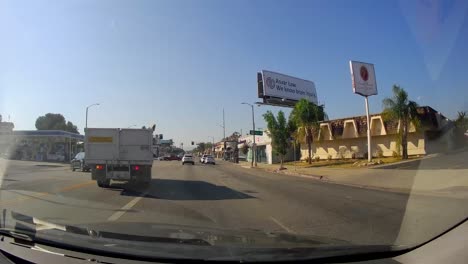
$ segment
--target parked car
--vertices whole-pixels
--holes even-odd
[[[185,163],[189,163],[193,165],[194,165],[194,160],[192,155],[187,154],[183,156],[182,159],[182,165],[185,165]]]
[[[213,156],[209,155],[207,155],[204,160],[205,165],[206,164],[210,164],[215,165],[215,160]]]
[[[76,171],[74,170],[78,169],[83,172],[86,171],[90,171],[90,169],[88,165],[86,165],[85,160],[85,152],[80,152],[76,154],[76,156],[71,161],[71,167],[72,171]]]
[[[204,158],[205,160],[206,156],[209,156],[207,154],[203,154],[200,158],[200,163],[204,163]]]

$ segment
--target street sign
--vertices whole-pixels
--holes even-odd
[[[253,131],[255,130],[250,130],[250,133],[248,134],[253,135],[263,136],[263,131],[257,131],[259,130]]]
[[[359,62],[355,61],[349,61],[352,81],[353,92],[360,95],[365,96],[377,95],[377,87],[375,74],[374,65],[370,63]]]

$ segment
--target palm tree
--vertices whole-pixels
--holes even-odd
[[[404,89],[397,85],[394,85],[392,89],[393,90],[393,94],[392,98],[385,98],[383,101],[383,105],[384,109],[383,114],[384,118],[388,120],[389,119],[398,120],[400,124],[400,130],[398,133],[400,143],[401,141],[402,151],[402,159],[408,159],[408,150],[407,145],[408,129],[411,122],[418,128],[419,122],[417,111],[418,105],[416,102],[408,100],[408,93]]]
[[[456,119],[455,122],[456,127],[458,127],[464,130],[466,130],[466,128],[468,124],[468,118],[465,111],[459,111]]]
[[[320,122],[321,121],[325,120],[326,114],[324,111],[324,106],[322,105],[319,106],[312,103],[305,99],[302,99],[296,103],[289,117],[290,121],[294,124],[295,130],[294,134],[296,138],[303,142],[307,144],[308,148],[308,159],[309,165],[312,161],[312,154],[313,132],[318,130]]]
[[[276,118],[271,111],[267,111],[263,116],[267,124],[268,131],[267,134],[271,137],[272,141],[272,147],[275,152],[280,156],[280,163],[281,161],[280,169],[283,169],[284,157],[287,153],[288,148],[289,144],[290,131],[285,117],[283,112],[279,111]]]

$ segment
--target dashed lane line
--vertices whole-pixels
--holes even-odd
[[[119,219],[121,217],[129,210],[134,206],[144,197],[145,197],[146,193],[144,193],[140,196],[136,197],[129,202],[125,205],[118,211],[111,215],[107,220],[108,221],[115,221]]]
[[[287,232],[290,233],[295,234],[294,230],[293,230],[290,228],[289,228],[285,225],[275,218],[274,217],[270,217],[270,219],[283,229]]]

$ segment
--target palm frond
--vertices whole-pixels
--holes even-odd
[[[384,109],[392,109],[394,108],[396,104],[394,100],[390,98],[387,98],[383,99],[382,103],[384,107]]]

